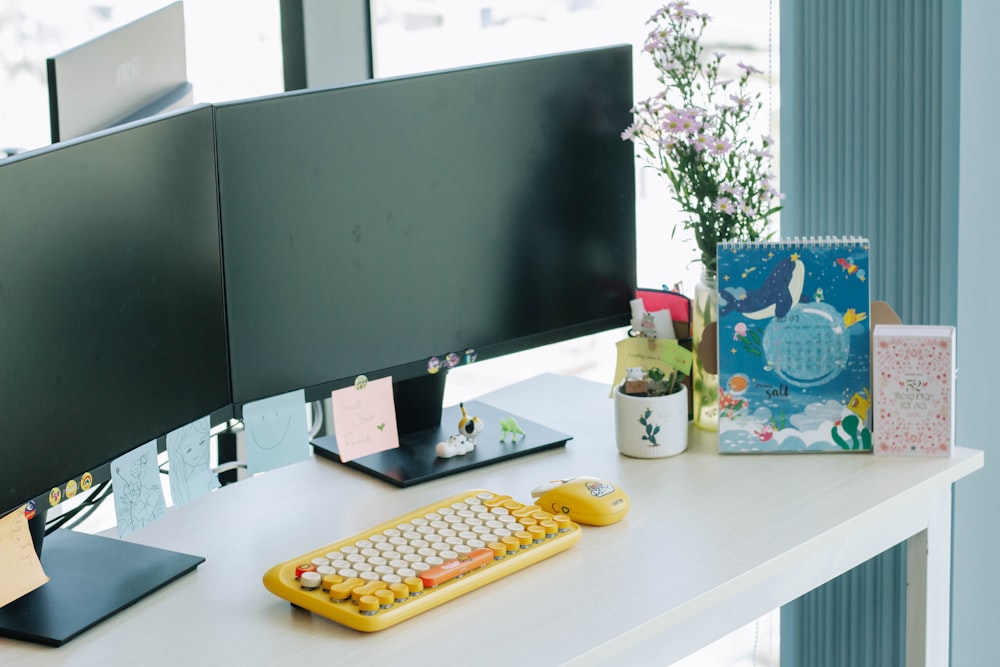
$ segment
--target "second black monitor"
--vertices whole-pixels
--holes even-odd
[[[351,385],[357,375],[421,381],[436,366],[491,357],[624,325],[635,280],[634,167],[632,148],[620,138],[632,104],[631,47],[623,46],[473,67],[219,105],[216,112],[233,392],[236,405],[304,387],[310,400],[329,396],[329,389]],[[440,396],[428,408],[440,418]]]

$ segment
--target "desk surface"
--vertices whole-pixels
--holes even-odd
[[[323,459],[313,459],[222,488],[191,505],[170,510],[164,518],[130,536],[129,540],[205,556],[207,561],[195,571],[57,650],[0,639],[0,662],[6,665],[97,664],[113,656],[133,656],[142,664],[304,664],[355,659],[383,665],[433,646],[436,664],[465,664],[477,658],[505,655],[539,665],[655,656],[660,665],[672,662],[924,529],[918,509],[927,499],[983,465],[983,452],[959,447],[951,459],[893,459],[862,455],[717,455],[715,435],[695,431],[687,453],[667,459],[641,460],[621,456],[614,445],[613,408],[607,386],[554,375],[543,375],[483,397],[486,402],[574,435],[568,446],[401,490]],[[570,550],[392,628],[373,634],[358,633],[292,607],[266,591],[260,581],[267,567],[447,496],[472,488],[486,488],[530,502],[530,489],[546,480],[584,474],[617,481],[630,495],[633,509],[624,521],[607,527],[585,527],[581,541]]]

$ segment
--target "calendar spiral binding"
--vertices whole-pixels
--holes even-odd
[[[822,236],[789,237],[775,240],[753,241],[723,241],[718,243],[719,251],[724,249],[738,251],[766,248],[776,248],[782,250],[792,250],[804,247],[827,249],[835,249],[856,247],[860,245],[867,245],[869,242],[867,238],[860,236],[838,236],[828,235]]]

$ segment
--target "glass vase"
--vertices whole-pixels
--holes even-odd
[[[703,361],[696,352],[703,337],[705,329],[710,323],[718,321],[718,294],[716,272],[704,269],[695,288],[692,330],[693,345],[695,352],[692,373],[692,395],[693,419],[696,427],[709,431],[718,431],[718,419],[719,379],[717,374],[707,372],[703,366]]]

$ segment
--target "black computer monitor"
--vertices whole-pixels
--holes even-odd
[[[631,47],[621,46],[506,62],[222,104],[217,107],[220,183],[234,400],[237,405],[304,387],[309,401],[329,396],[330,389],[351,385],[357,375],[393,378],[402,447],[350,462],[386,481],[406,485],[565,443],[569,435],[524,428],[539,440],[511,446],[480,436],[475,452],[447,459],[436,458],[434,444],[457,430],[456,408],[442,416],[444,371],[431,375],[429,366],[480,360],[628,324],[628,303],[635,286],[634,163],[632,149],[619,137],[632,105]],[[337,458],[336,443],[329,437],[314,441],[320,452]],[[499,414],[483,413],[499,433]]]
[[[82,489],[109,478],[109,461],[141,445],[230,404],[212,107],[204,105],[7,158],[0,165],[0,200],[5,208],[0,224],[0,507],[5,514],[33,501],[38,515],[31,522],[43,526],[50,490]],[[199,557],[147,549],[127,542],[60,529],[47,536],[40,556],[51,582],[0,610],[0,634],[51,644],[61,644],[96,622],[200,563]]]
[[[174,3],[47,59],[51,138],[57,142],[184,107],[193,104],[193,88],[187,79],[185,26],[182,1]]]

